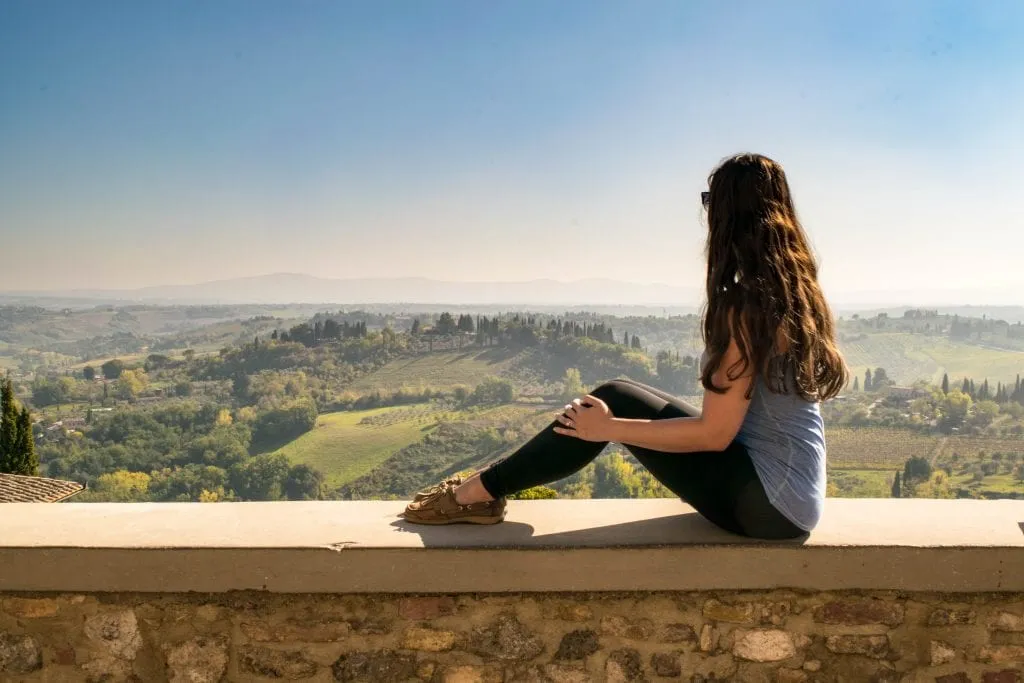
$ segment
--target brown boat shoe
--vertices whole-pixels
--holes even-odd
[[[419,502],[439,492],[445,485],[456,487],[460,485],[466,480],[460,473],[447,478],[443,481],[415,494],[414,498],[414,502]]]
[[[446,481],[433,488],[437,489],[423,498],[409,503],[402,515],[406,521],[417,524],[436,525],[443,525],[460,523],[477,524],[496,524],[504,521],[506,510],[506,500],[502,498],[493,501],[462,505],[455,500],[455,486]]]

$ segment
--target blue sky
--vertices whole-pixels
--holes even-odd
[[[826,290],[840,297],[886,289],[930,299],[1014,302],[1024,283],[1024,171],[1024,2],[819,1],[758,2],[565,0],[336,2],[239,0],[156,2],[6,0],[0,14],[0,290],[178,284],[274,272],[301,272],[330,277],[419,275],[453,280],[611,277],[634,281],[700,286],[703,227],[697,198],[714,163],[733,151],[752,150],[775,156],[788,169],[801,214],[820,258]]]

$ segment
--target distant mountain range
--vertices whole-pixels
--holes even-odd
[[[564,310],[576,307],[619,315],[674,314],[697,311],[704,297],[701,289],[659,284],[643,284],[607,279],[560,281],[545,279],[514,282],[458,282],[415,277],[343,279],[323,278],[301,274],[282,273],[182,285],[157,286],[128,290],[79,290],[0,292],[0,302],[72,308],[102,304],[228,305],[251,304],[273,305],[296,304],[353,306],[393,304],[415,306],[445,305],[455,308],[477,306],[528,306],[540,311],[552,307]],[[886,313],[899,316],[908,308],[928,308],[969,317],[986,316],[1013,322],[1024,321],[1024,306],[1018,305],[1016,296],[1002,288],[972,291],[869,291],[829,293],[829,300],[838,315]]]
[[[700,290],[660,284],[640,284],[604,279],[593,279],[574,281],[536,280],[517,282],[455,282],[412,277],[405,278],[330,279],[298,274],[274,274],[187,285],[157,286],[131,290],[76,290],[20,292],[0,292],[0,298],[11,300],[46,299],[72,299],[111,302],[194,304],[372,304],[395,303],[423,304],[576,305],[605,305],[696,307],[702,298]]]

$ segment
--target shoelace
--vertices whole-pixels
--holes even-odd
[[[438,500],[449,492],[454,490],[455,486],[452,482],[445,480],[436,486],[436,490],[430,492],[423,502],[426,503],[432,503]]]

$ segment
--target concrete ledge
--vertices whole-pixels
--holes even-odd
[[[957,592],[1024,591],[1024,501],[841,500],[829,499],[822,525],[804,541],[775,543],[754,542],[719,531],[686,506],[674,500],[591,501],[536,501],[511,503],[508,521],[496,527],[417,527],[397,519],[402,502],[364,502],[173,504],[8,504],[0,506],[0,591],[127,592],[218,592],[252,589],[291,593],[413,593],[730,590],[786,588],[814,590],[901,590]]]

